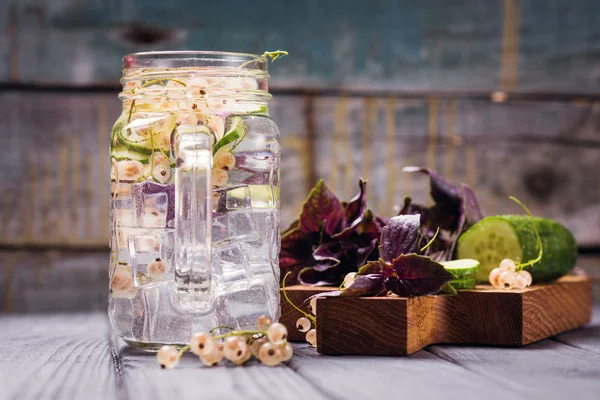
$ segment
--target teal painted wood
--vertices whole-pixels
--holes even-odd
[[[0,82],[90,84],[116,84],[119,77],[120,58],[125,53],[144,50],[193,49],[255,52],[283,48],[290,52],[291,58],[277,62],[273,70],[273,84],[277,86],[324,87],[411,90],[493,90],[505,85],[500,78],[502,65],[505,4],[514,2],[517,11],[510,14],[509,19],[518,21],[516,42],[518,57],[518,90],[578,91],[593,92],[600,89],[600,3],[594,0],[559,0],[551,2],[539,0],[454,1],[434,0],[415,1],[367,0],[274,2],[268,0],[221,2],[200,2],[192,0],[169,2],[160,0],[100,1],[61,0],[38,2],[4,0],[0,7]]]

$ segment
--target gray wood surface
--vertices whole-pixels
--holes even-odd
[[[439,398],[456,399],[479,397],[489,399],[523,398],[532,399],[597,399],[600,388],[600,304],[596,304],[590,326],[521,348],[432,346],[411,356],[402,358],[386,357],[324,356],[302,344],[295,344],[295,355],[288,365],[270,369],[254,362],[242,367],[222,366],[212,369],[204,367],[191,355],[187,355],[175,370],[159,370],[153,355],[128,348],[112,336],[105,313],[0,316],[0,399],[38,400],[53,399],[349,399]]]

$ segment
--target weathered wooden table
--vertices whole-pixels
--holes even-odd
[[[112,335],[106,316],[102,313],[31,315],[0,315],[0,399],[176,399],[335,399],[460,398],[511,399],[515,398],[542,399],[600,399],[600,304],[595,305],[593,322],[587,327],[521,348],[432,346],[411,356],[401,358],[387,357],[323,356],[305,345],[295,344],[295,356],[287,365],[269,369],[255,362],[242,367],[223,366],[215,368],[206,368],[191,354],[185,357],[176,370],[160,370],[153,354],[142,353],[125,346]]]

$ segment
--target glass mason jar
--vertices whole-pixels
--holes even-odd
[[[130,345],[152,350],[166,344],[186,344],[193,333],[222,325],[244,330],[253,327],[258,316],[267,315],[276,321],[279,316],[279,179],[280,147],[279,130],[268,114],[268,63],[265,57],[247,54],[215,52],[152,52],[132,54],[124,57],[121,99],[123,110],[111,132],[111,237],[109,318],[116,333]]]

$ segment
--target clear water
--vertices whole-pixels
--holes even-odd
[[[163,159],[161,153],[154,151],[155,158],[143,159],[144,149],[113,144],[111,218],[112,227],[109,317],[116,333],[131,345],[153,350],[164,344],[183,344],[188,342],[193,333],[212,329],[217,326],[227,326],[237,329],[252,329],[258,316],[267,315],[276,321],[279,317],[279,158],[280,154],[278,130],[269,116],[249,116],[244,116],[248,131],[243,141],[234,149],[235,167],[228,171],[227,183],[212,188],[213,207],[212,215],[211,269],[206,268],[205,257],[195,258],[192,269],[175,263],[177,252],[183,251],[176,237],[176,192],[177,174],[174,157]],[[131,173],[142,164],[145,172],[157,159],[168,173],[161,176],[151,172],[144,175]],[[198,285],[193,273],[204,270],[210,279],[199,279],[207,285]],[[185,248],[192,258],[202,253],[204,248]],[[131,157],[116,159],[128,150]],[[129,180],[121,178],[129,173],[134,177]]]

